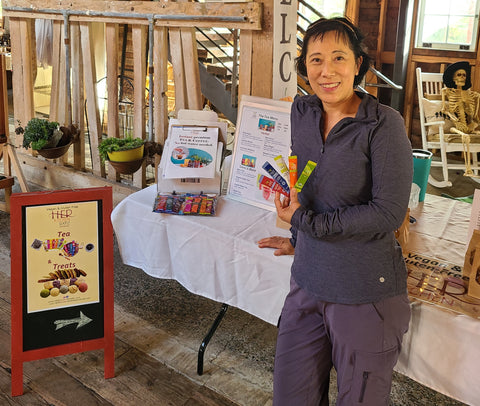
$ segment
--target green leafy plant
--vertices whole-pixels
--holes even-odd
[[[119,151],[123,151],[140,147],[144,144],[144,140],[140,138],[133,138],[128,136],[124,138],[107,138],[101,141],[98,147],[99,153],[101,158],[103,162],[108,159],[108,153]]]
[[[62,132],[60,131],[58,122],[51,122],[45,119],[36,118],[32,118],[27,124],[25,128],[20,127],[15,130],[17,134],[23,134],[23,147],[27,149],[30,147],[35,150],[39,150],[48,147],[55,147],[62,136]]]

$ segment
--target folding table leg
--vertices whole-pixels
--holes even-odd
[[[213,336],[220,323],[229,307],[226,303],[223,303],[221,309],[209,330],[207,334],[204,338],[199,348],[198,354],[197,369],[197,374],[202,376],[203,372],[204,354],[207,346],[210,340]]]

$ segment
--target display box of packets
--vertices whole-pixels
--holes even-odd
[[[200,194],[184,193],[180,194],[172,193],[158,193],[154,202],[153,211],[159,213],[164,213],[180,215],[190,215],[211,216],[215,215],[217,200],[217,194]]]

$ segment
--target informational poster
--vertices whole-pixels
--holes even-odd
[[[480,318],[480,299],[468,295],[469,277],[462,275],[462,267],[445,261],[410,252],[405,257],[408,273],[407,285],[410,298],[434,305],[444,309],[467,315],[476,318]]]
[[[291,129],[290,124],[290,113],[291,103],[287,102],[248,96],[243,96],[240,106],[231,167],[227,196],[234,199],[273,211],[275,210],[274,201],[275,194],[270,187],[260,183],[261,176],[271,176],[263,167],[266,161],[280,173],[280,169],[274,159],[280,155],[286,163],[290,152]]]
[[[26,269],[27,313],[49,310],[92,303],[98,303],[100,299],[100,288],[99,257],[98,253],[99,241],[97,222],[98,222],[98,201],[89,201],[25,207],[26,229],[25,249],[26,255]]]
[[[218,143],[218,134],[219,130],[217,127],[184,125],[172,126],[166,145],[164,153],[166,154],[167,158],[163,173],[163,178],[213,178],[215,175],[217,147]]]

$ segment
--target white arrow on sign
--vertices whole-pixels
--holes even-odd
[[[56,326],[56,330],[57,330],[71,324],[79,323],[78,324],[76,328],[77,329],[84,326],[92,321],[93,320],[86,316],[80,311],[80,317],[66,320],[57,320],[53,322]]]

